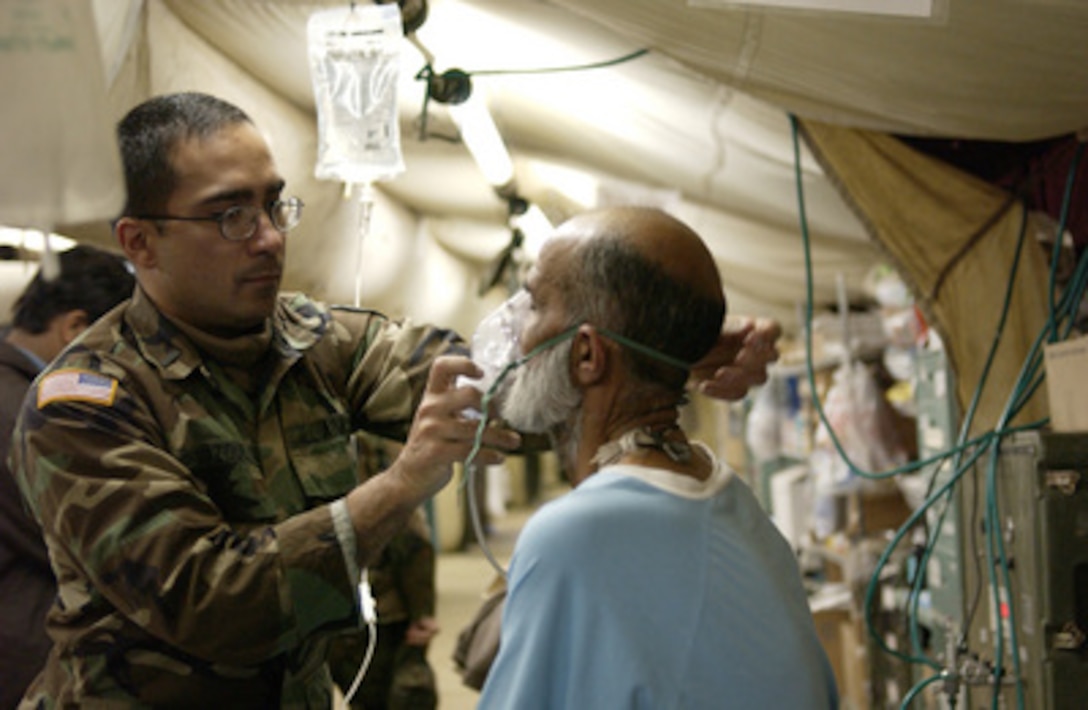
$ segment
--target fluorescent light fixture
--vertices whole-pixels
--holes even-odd
[[[76,245],[75,240],[52,233],[46,235],[43,231],[0,226],[0,245],[12,246],[23,250],[40,253],[45,250],[45,239],[48,238],[50,247],[53,251],[64,251]]]
[[[598,205],[601,189],[601,182],[598,177],[580,169],[541,160],[529,160],[529,178],[526,183],[547,185],[565,199],[575,203],[584,210]]]
[[[901,17],[928,18],[933,16],[935,0],[688,0],[688,5],[694,7],[759,6],[757,7],[856,13],[875,15],[888,15]]]
[[[510,155],[487,108],[478,95],[474,93],[461,103],[449,104],[448,108],[451,116],[461,132],[462,138],[488,183],[497,188],[508,185],[514,179],[514,169]]]
[[[523,248],[528,256],[534,261],[538,256],[543,243],[552,235],[554,228],[540,207],[534,204],[530,204],[527,210],[522,214],[514,216],[511,220],[512,224],[521,230],[524,237]]]

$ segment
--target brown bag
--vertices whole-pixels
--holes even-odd
[[[462,677],[463,683],[467,686],[478,690],[482,688],[499,649],[502,612],[506,593],[505,582],[500,579],[498,584],[493,584],[471,622],[460,631],[452,658]]]

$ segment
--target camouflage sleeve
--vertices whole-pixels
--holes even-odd
[[[423,395],[431,365],[438,356],[445,354],[469,355],[468,348],[456,332],[431,326],[384,319],[371,312],[335,308],[333,312],[336,324],[351,350],[346,396],[355,414],[357,427],[378,435],[401,441],[406,437],[416,408]]]
[[[19,484],[43,526],[58,575],[60,601],[69,619],[103,642],[118,643],[148,635],[196,657],[218,663],[250,665],[296,647],[316,630],[351,619],[355,611],[354,582],[349,580],[327,504],[276,524],[228,525],[201,481],[172,455],[148,394],[124,377],[85,371],[84,382],[71,380],[66,395],[51,401],[42,390],[57,383],[46,378],[37,384],[37,401],[29,397],[17,430],[12,459]]]

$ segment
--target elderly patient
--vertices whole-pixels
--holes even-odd
[[[589,708],[833,708],[838,704],[833,674],[818,640],[792,552],[743,482],[704,446],[690,440],[678,423],[689,368],[711,348],[725,314],[725,298],[713,259],[697,233],[658,209],[614,208],[582,215],[564,223],[546,245],[526,284],[531,306],[520,330],[522,353],[538,351],[503,387],[501,413],[515,429],[550,434],[576,489],[536,512],[520,534],[511,563],[499,654],[484,686],[480,709]]]

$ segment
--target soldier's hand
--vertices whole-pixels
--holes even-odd
[[[738,400],[744,397],[752,386],[764,383],[768,378],[768,366],[779,358],[777,342],[781,335],[781,325],[773,319],[756,319],[745,317],[728,319],[716,345],[692,369],[693,384],[700,391],[712,397],[729,400]]]
[[[440,628],[437,620],[433,617],[422,617],[419,619],[412,621],[406,631],[404,640],[407,645],[420,646],[427,646],[433,637],[439,632]]]
[[[480,421],[465,417],[465,411],[481,410],[481,393],[470,385],[457,386],[460,375],[474,380],[483,374],[470,359],[462,356],[442,356],[433,364],[423,398],[417,410],[405,444],[394,465],[405,482],[415,488],[423,499],[432,495],[449,481],[452,463],[465,460],[473,448]],[[483,466],[502,462],[505,453],[520,446],[520,436],[512,430],[498,426],[488,426],[484,432],[474,462]]]

